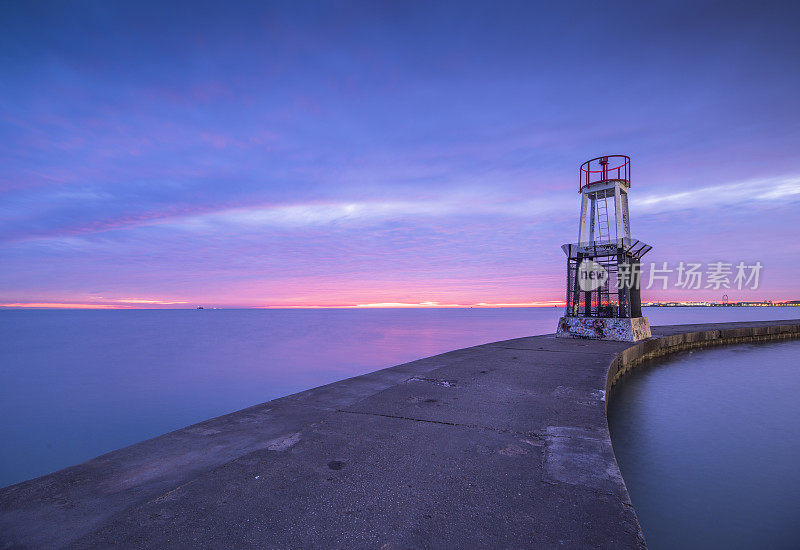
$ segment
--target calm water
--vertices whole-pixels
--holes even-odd
[[[650,549],[741,548],[800,549],[800,351],[800,340],[780,342],[733,346],[682,353],[629,374],[613,391],[609,400],[609,418],[614,449]]]
[[[514,337],[553,332],[561,308],[511,308],[505,309],[287,310],[0,311],[0,468],[0,486],[31,478],[187,425],[308,388],[453,349]],[[660,324],[800,317],[800,308],[652,308],[646,312],[653,324]]]

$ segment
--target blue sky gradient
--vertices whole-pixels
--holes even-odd
[[[577,169],[581,161],[616,152],[632,156],[632,227],[634,236],[655,245],[649,261],[762,262],[760,289],[727,292],[732,299],[799,299],[800,113],[800,6],[796,3],[647,3],[419,2],[197,3],[22,2],[7,4],[0,26],[0,167],[0,304],[81,304],[122,307],[206,305],[233,306],[297,306],[396,303],[478,304],[535,303],[563,300],[564,259],[559,244],[576,240],[579,203]],[[722,292],[671,289],[645,292],[645,299],[720,299]]]

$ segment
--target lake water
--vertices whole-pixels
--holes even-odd
[[[628,374],[610,395],[608,413],[615,454],[650,549],[767,549],[800,549],[800,348],[800,340],[719,347],[677,354],[659,362],[652,362]]]
[[[562,308],[509,308],[505,309],[360,309],[332,310],[2,310],[0,318],[0,486],[12,484],[187,425],[308,388],[450,350],[510,338],[553,332]],[[800,308],[647,308],[652,325],[800,317]]]

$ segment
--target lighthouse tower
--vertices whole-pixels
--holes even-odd
[[[637,341],[651,336],[648,320],[641,313],[640,280],[640,259],[653,247],[631,237],[628,201],[628,193],[631,186],[629,157],[622,155],[609,155],[592,159],[583,163],[579,170],[580,179],[581,209],[579,221],[578,242],[561,246],[567,256],[566,310],[558,325],[557,336],[628,341]]]

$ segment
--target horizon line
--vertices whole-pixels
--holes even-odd
[[[314,305],[295,304],[281,305],[212,305],[206,306],[202,305],[181,307],[142,307],[142,301],[136,301],[134,305],[98,303],[42,302],[20,302],[0,303],[0,310],[123,310],[167,310],[190,309],[229,309],[233,310],[260,309],[462,309],[541,308],[566,307],[565,301],[503,302],[495,303],[481,302],[470,304],[451,304],[435,302],[406,303],[402,302],[387,302],[356,304]],[[665,300],[643,302],[642,307],[661,306],[671,304],[702,307],[706,304],[726,304],[717,300]],[[753,304],[800,305],[799,300],[779,299],[764,299],[762,300],[742,300],[726,302],[731,305],[743,303]],[[188,302],[165,302],[157,305],[188,304]]]

